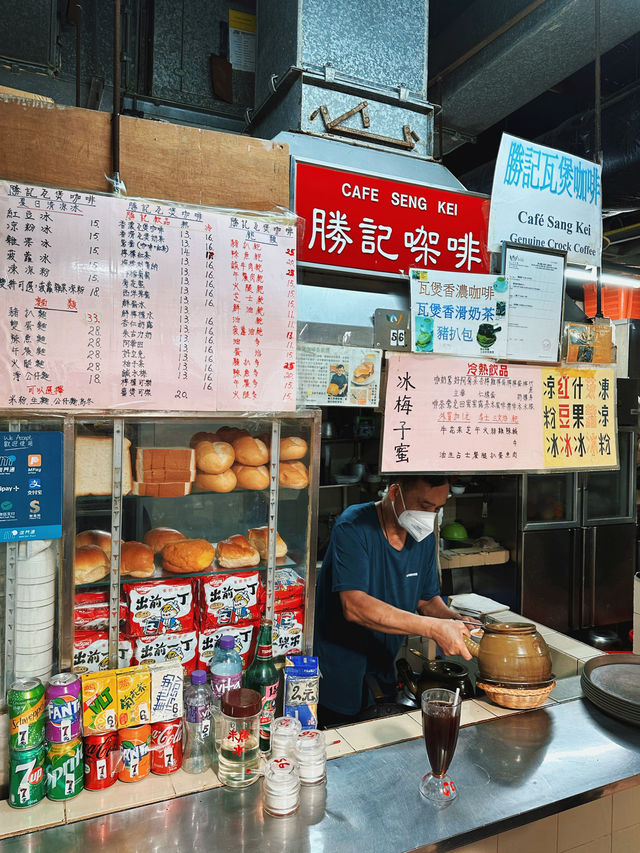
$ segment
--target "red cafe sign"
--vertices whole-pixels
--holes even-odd
[[[489,209],[489,198],[300,162],[296,162],[295,213],[305,221],[298,238],[298,262],[375,273],[406,275],[411,267],[478,273],[490,272],[487,244]]]

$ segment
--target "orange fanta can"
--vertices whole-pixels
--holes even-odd
[[[149,775],[151,760],[150,750],[151,744],[151,727],[149,724],[120,729],[118,733],[120,752],[118,779],[124,782],[134,782],[142,779]]]

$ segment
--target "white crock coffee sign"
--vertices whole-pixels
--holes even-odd
[[[602,227],[601,166],[592,162],[561,151],[503,134],[497,159],[492,190],[489,225],[489,250],[501,251],[503,241],[529,246],[566,251],[568,264],[601,265]]]

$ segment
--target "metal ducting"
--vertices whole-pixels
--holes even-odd
[[[443,105],[443,153],[447,153],[506,117],[593,60],[595,56],[595,0],[499,0],[489,3],[484,0],[476,0],[440,34],[431,56],[429,94]],[[601,4],[600,49],[603,54],[637,32],[639,27],[638,0],[607,0]]]

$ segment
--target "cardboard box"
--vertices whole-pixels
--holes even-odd
[[[497,545],[497,547],[481,549],[472,547],[466,548],[450,549],[446,549],[440,552],[440,562],[442,569],[448,569],[472,566],[502,564],[508,562],[511,553],[507,550]]]

